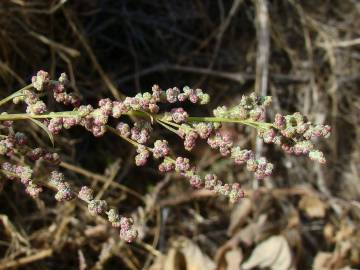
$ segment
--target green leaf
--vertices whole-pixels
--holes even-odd
[[[31,121],[42,129],[46,132],[54,148],[54,138],[50,131],[48,129],[44,124],[37,120],[30,117],[28,117]]]

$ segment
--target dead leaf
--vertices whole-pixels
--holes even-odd
[[[87,265],[85,257],[81,249],[78,249],[78,254],[79,266],[79,270],[85,270],[87,269]]]
[[[182,253],[176,248],[171,248],[167,254],[162,268],[160,269],[165,270],[180,270],[184,268],[186,269],[186,264],[185,259]]]
[[[201,250],[195,243],[188,239],[185,239],[182,245],[181,252],[183,253],[186,260],[186,269],[189,270],[201,270],[205,269],[210,270],[215,269],[215,263],[205,254],[201,251]]]
[[[333,225],[331,223],[327,223],[324,227],[323,232],[323,234],[327,242],[331,243],[334,242],[335,229]]]
[[[224,269],[229,270],[239,270],[240,268],[240,263],[242,262],[243,256],[241,249],[237,248],[235,248],[230,250],[225,254],[226,268]]]
[[[275,270],[287,270],[292,269],[292,257],[290,249],[287,241],[285,237],[281,236],[272,236],[258,245],[253,251],[250,257],[247,261],[242,264],[242,270],[251,269],[255,267],[263,268],[268,267]]]
[[[252,201],[249,199],[244,199],[239,203],[238,203],[231,213],[230,222],[227,233],[229,236],[233,234],[235,230],[243,224],[247,216],[251,213],[252,207]]]
[[[267,215],[263,214],[262,214],[258,217],[257,221],[249,224],[243,229],[238,232],[234,237],[235,238],[239,240],[237,241],[244,243],[249,246],[249,245],[253,244],[253,242],[257,240],[260,235],[261,237],[261,232],[267,220]]]
[[[325,216],[326,212],[326,204],[318,198],[314,196],[304,195],[301,199],[299,203],[299,208],[304,211],[306,215],[310,218],[322,218]]]
[[[313,263],[313,269],[316,270],[329,270],[331,269],[329,263],[333,257],[333,254],[329,252],[318,252],[316,256]]]
[[[149,270],[163,270],[164,260],[165,262],[165,256],[159,256],[157,257],[156,257],[153,263],[148,269]]]
[[[335,236],[335,240],[336,242],[340,242],[345,240],[349,238],[353,234],[355,230],[354,226],[349,224],[345,222],[343,222],[340,227]]]
[[[174,243],[174,247],[171,248],[166,255],[165,258],[163,257],[155,262],[150,269],[163,270],[180,270],[184,269],[189,270],[204,270],[202,269],[211,270],[215,270],[216,265],[194,242],[189,239],[185,238],[180,238]]]

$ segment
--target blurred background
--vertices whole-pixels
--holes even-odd
[[[22,187],[2,178],[0,184],[0,269],[147,269],[151,270],[200,269],[360,269],[360,234],[359,230],[360,208],[360,127],[360,2],[356,0],[273,0],[190,0],[186,1],[164,0],[153,1],[137,0],[0,0],[0,98],[4,97],[27,84],[37,70],[46,70],[55,78],[63,71],[70,76],[72,90],[82,97],[84,103],[95,104],[100,97],[119,98],[121,94],[130,95],[149,90],[154,83],[164,88],[187,85],[204,89],[213,97],[207,108],[187,107],[192,115],[209,115],[216,106],[237,104],[243,94],[253,92],[273,96],[273,107],[267,114],[270,120],[277,111],[285,114],[299,111],[318,124],[331,124],[333,132],[330,138],[319,143],[329,162],[322,166],[305,159],[285,155],[275,147],[261,144],[256,139],[255,133],[241,126],[228,124],[226,128],[239,144],[254,149],[275,164],[274,176],[260,182],[255,181],[253,176],[201,143],[190,153],[185,153],[179,139],[160,128],[156,128],[157,136],[169,138],[174,152],[188,155],[201,171],[218,173],[227,182],[240,182],[248,197],[235,206],[225,199],[204,191],[195,191],[179,176],[158,174],[155,162],[141,169],[133,164],[135,149],[109,134],[97,140],[82,128],[66,131],[56,137],[56,146],[63,160],[62,169],[75,186],[90,185],[123,213],[134,216],[140,233],[139,241],[130,245],[120,242],[117,232],[102,220],[90,217],[82,204],[75,202],[57,204],[49,193],[36,201],[24,195]],[[19,123],[18,128],[30,134],[34,144],[46,147],[50,144],[42,131],[26,123]],[[14,112],[20,108],[9,107],[9,111]],[[58,111],[62,106],[51,104]]]

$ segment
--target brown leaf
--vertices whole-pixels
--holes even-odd
[[[238,232],[234,237],[240,242],[247,244],[245,245],[250,245],[254,243],[258,238],[261,234],[263,227],[267,220],[267,215],[263,214],[259,216],[257,221],[249,224],[243,229]]]
[[[274,270],[287,270],[292,269],[292,257],[290,249],[287,241],[285,237],[281,236],[272,236],[258,245],[253,251],[250,257],[247,261],[242,264],[242,269],[246,270],[256,267],[264,268],[267,267]]]
[[[251,213],[252,207],[252,201],[249,199],[242,199],[240,203],[236,205],[231,214],[230,221],[230,222],[227,233],[229,236],[233,234],[235,230],[243,224],[247,216]]]
[[[210,270],[214,270],[216,266],[214,262],[205,254],[201,250],[194,242],[186,238],[182,238],[177,240],[173,247],[168,252],[165,257],[160,258],[152,265],[150,269],[163,270],[180,270],[184,269],[189,270],[204,270],[202,269]]]
[[[329,263],[333,257],[333,254],[329,252],[318,252],[316,256],[313,263],[313,269],[316,270],[330,270],[331,268],[329,264]]]
[[[242,249],[236,248],[228,251],[225,255],[226,267],[225,269],[228,270],[239,270],[240,268],[240,263],[242,262],[243,258],[243,254],[241,250]]]
[[[326,212],[326,204],[318,198],[314,196],[304,195],[301,199],[299,203],[299,208],[304,211],[306,215],[310,218],[322,218],[325,216]]]
[[[183,254],[185,258],[186,262],[187,270],[201,270],[205,269],[210,270],[215,269],[215,264],[207,255],[203,253],[200,249],[195,243],[188,239],[185,239],[183,243],[181,251]]]

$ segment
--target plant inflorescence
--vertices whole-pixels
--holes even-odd
[[[244,165],[248,171],[252,172],[256,179],[262,179],[272,174],[274,166],[264,157],[257,157],[252,150],[243,149],[221,128],[224,123],[238,123],[255,129],[258,135],[264,142],[278,145],[284,152],[298,156],[306,156],[315,161],[322,163],[326,162],[324,155],[320,150],[316,149],[312,139],[316,137],[329,137],[331,129],[328,125],[315,125],[299,112],[289,115],[276,114],[273,122],[265,122],[265,110],[271,103],[271,96],[259,96],[254,93],[242,97],[238,105],[232,107],[220,106],[213,111],[213,116],[192,116],[180,105],[186,101],[196,105],[204,105],[209,102],[210,96],[201,90],[185,87],[181,90],[176,87],[163,90],[157,85],[152,86],[151,92],[140,93],[135,96],[115,101],[108,98],[99,100],[97,107],[82,104],[75,94],[67,92],[68,79],[64,73],[56,80],[51,80],[47,72],[39,71],[32,79],[31,83],[0,101],[0,107],[10,101],[16,104],[24,103],[27,110],[23,113],[12,113],[2,112],[0,116],[1,131],[0,150],[1,173],[8,179],[20,181],[25,187],[26,192],[36,199],[45,187],[54,189],[56,201],[67,201],[77,198],[85,202],[91,215],[102,215],[115,227],[120,229],[120,237],[130,243],[137,235],[132,219],[120,215],[115,208],[109,207],[105,200],[96,199],[91,187],[83,186],[76,190],[65,178],[57,167],[61,161],[59,154],[47,149],[31,147],[25,134],[14,130],[13,121],[30,120],[45,130],[51,139],[53,135],[60,133],[62,129],[69,129],[75,126],[82,126],[96,137],[103,136],[106,132],[110,132],[136,147],[135,165],[143,167],[151,156],[159,162],[158,168],[161,173],[176,172],[185,177],[194,188],[204,188],[229,198],[230,202],[236,202],[245,195],[238,183],[226,184],[215,174],[201,175],[187,157],[171,156],[168,140],[153,138],[153,128],[158,124],[182,138],[185,150],[191,151],[199,140],[204,140],[211,148],[219,151],[222,156],[228,156],[238,165]],[[38,180],[33,175],[32,163],[40,159],[49,164],[48,181]],[[56,102],[73,107],[72,110],[53,112],[48,109],[41,97],[51,94]],[[115,127],[109,124],[109,118],[119,119]],[[174,106],[166,112],[161,105],[166,103]],[[131,120],[132,125],[122,119],[126,116]]]

